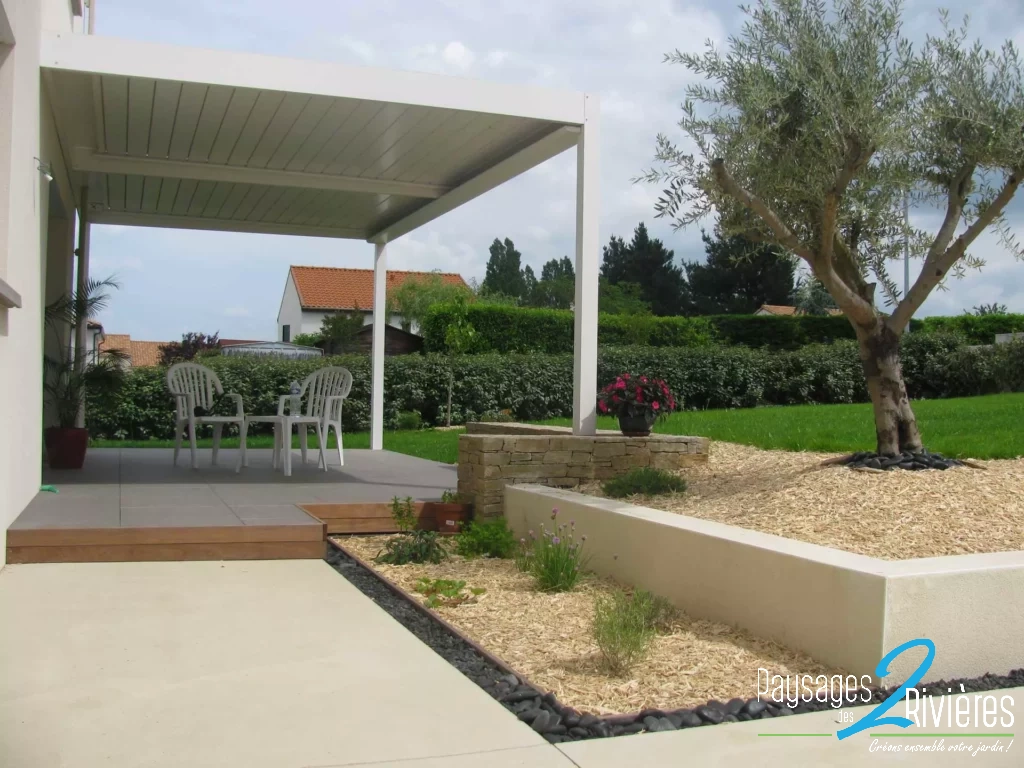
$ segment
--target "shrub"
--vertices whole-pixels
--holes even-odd
[[[995,335],[1005,333],[1024,332],[1024,314],[987,314],[985,315],[963,315],[947,317],[927,317],[922,322],[923,330],[930,333],[935,332],[955,333],[964,337],[969,344],[982,345],[993,344]]]
[[[666,624],[672,613],[672,606],[663,598],[657,597],[644,590],[636,590],[631,595],[619,589],[608,596],[595,599],[592,633],[607,670],[616,675],[624,675],[637,663],[645,657],[657,629]]]
[[[455,542],[456,553],[468,558],[480,557],[509,558],[513,556],[516,544],[514,535],[508,527],[504,516],[498,518],[475,520],[470,523],[467,528],[457,535]]]
[[[438,564],[448,559],[448,553],[444,548],[436,532],[430,531],[416,530],[410,532],[402,533],[388,540],[384,547],[375,558],[375,562],[389,565],[423,564],[427,563]]]
[[[486,589],[470,587],[466,590],[466,582],[462,580],[431,579],[423,577],[419,579],[414,587],[415,591],[423,595],[426,599],[423,604],[431,608],[444,607],[454,607],[466,603],[475,603],[480,595],[486,593]]]
[[[767,405],[852,403],[868,400],[856,342],[839,341],[829,345],[810,345],[789,352],[737,347],[603,347],[598,352],[598,386],[612,382],[623,370],[664,380],[676,398],[692,409],[755,407]],[[571,416],[573,355],[510,355],[482,354],[455,358],[454,418],[457,423],[504,410],[516,421],[532,421]],[[352,371],[355,382],[342,412],[345,431],[367,430],[369,425],[370,366],[367,356],[349,355],[334,358],[301,360],[225,356],[205,362],[219,374],[226,390],[241,393],[247,413],[275,413],[279,396],[288,391],[290,383],[325,365],[341,365]],[[960,353],[964,339],[958,335],[913,333],[903,338],[902,357],[908,392],[913,399],[982,394],[992,390],[991,379],[1001,382],[1021,381],[1021,372],[1014,374],[1015,357],[1004,351],[991,357],[988,372],[964,367],[988,360],[983,354]],[[101,392],[89,391],[87,422],[92,437],[122,439],[173,439],[173,404],[164,382],[165,368],[132,368],[118,394],[104,398]],[[392,429],[402,411],[418,411],[426,424],[442,424],[447,394],[448,359],[437,355],[409,355],[385,359],[385,424]],[[217,413],[229,413],[235,405],[229,400],[218,404]]]
[[[605,494],[613,498],[622,498],[638,494],[647,495],[656,495],[670,493],[684,492],[687,487],[686,480],[667,471],[650,467],[640,467],[605,482],[602,487]]]
[[[413,431],[421,429],[423,425],[423,420],[420,414],[415,411],[402,411],[397,416],[395,425],[397,430]]]
[[[586,535],[576,541],[574,521],[567,524],[560,524],[556,522],[549,532],[542,523],[540,535],[532,540],[529,559],[530,571],[534,578],[537,588],[545,592],[562,592],[572,590],[578,582],[586,562],[583,550]],[[552,511],[551,520],[557,521],[558,511],[556,507]]]

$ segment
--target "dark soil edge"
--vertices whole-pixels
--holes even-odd
[[[330,539],[325,561],[414,635],[524,722],[553,743],[678,729],[785,716],[834,709],[827,700],[806,702],[791,707],[756,699],[733,699],[727,702],[711,701],[695,708],[671,710],[650,709],[631,714],[599,716],[579,712],[560,703],[552,693],[541,691],[499,659],[464,636],[455,628],[414,600]],[[926,695],[944,695],[948,693],[977,692],[1024,686],[1023,667],[1003,676],[989,674],[979,677],[937,681],[917,687]],[[894,689],[874,689],[871,703],[882,702]],[[858,706],[866,703],[859,698],[842,706]]]

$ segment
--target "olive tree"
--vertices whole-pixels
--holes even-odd
[[[782,247],[805,262],[855,328],[874,414],[878,453],[922,450],[921,438],[902,377],[899,343],[911,317],[935,288],[983,263],[967,251],[985,229],[992,227],[1015,257],[1024,256],[1003,215],[1024,174],[1024,92],[1017,50],[1008,42],[998,52],[968,42],[966,23],[956,28],[942,14],[942,32],[915,48],[901,31],[901,2],[877,0],[764,0],[745,10],[747,21],[723,52],[709,43],[701,55],[673,52],[665,60],[683,65],[706,82],[688,87],[680,127],[688,142],[683,147],[661,134],[657,140],[656,165],[641,178],[665,186],[656,211],[681,228],[715,211],[724,231]],[[887,265],[901,256],[905,233],[913,256],[924,260],[919,276],[904,296],[890,276]],[[903,205],[908,198],[918,207],[935,207],[941,221],[933,232],[904,227]]]

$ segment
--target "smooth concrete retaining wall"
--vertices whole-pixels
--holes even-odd
[[[934,640],[938,652],[925,680],[1007,672],[1024,664],[1024,552],[891,562],[608,499],[538,486],[518,485],[505,488],[505,515],[518,538],[544,524],[551,530],[551,508],[558,507],[560,521],[575,520],[577,532],[587,535],[588,567],[601,575],[663,595],[691,616],[724,622],[808,653],[818,660],[857,675],[873,675],[881,656],[906,640],[923,637]],[[915,649],[896,660],[884,682],[887,686],[905,680],[925,656]]]

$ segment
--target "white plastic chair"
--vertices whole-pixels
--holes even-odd
[[[277,422],[275,430],[275,466],[278,451],[283,451],[283,468],[285,476],[291,476],[291,441],[292,427],[297,425],[303,464],[307,461],[308,448],[307,431],[311,424],[314,428],[319,442],[319,454],[318,467],[322,465],[323,471],[327,472],[326,445],[332,426],[337,438],[340,465],[344,465],[341,422],[343,401],[348,397],[352,386],[352,375],[345,367],[332,366],[316,370],[303,381],[298,395],[280,395],[277,417],[249,417],[243,427],[243,439],[249,423],[273,419]],[[305,412],[300,408],[305,398]]]
[[[236,473],[245,462],[246,445],[244,427],[245,418],[242,397],[235,393],[225,393],[222,384],[214,371],[198,364],[185,362],[172,365],[167,372],[167,385],[176,405],[175,428],[174,464],[177,465],[183,434],[187,427],[189,437],[192,469],[198,469],[196,438],[196,425],[209,424],[213,425],[212,464],[216,466],[222,430],[225,424],[238,423],[241,437],[239,457],[236,467]],[[207,411],[212,410],[216,397],[224,396],[233,399],[236,405],[236,414],[226,416],[196,415],[194,410],[198,407]]]

